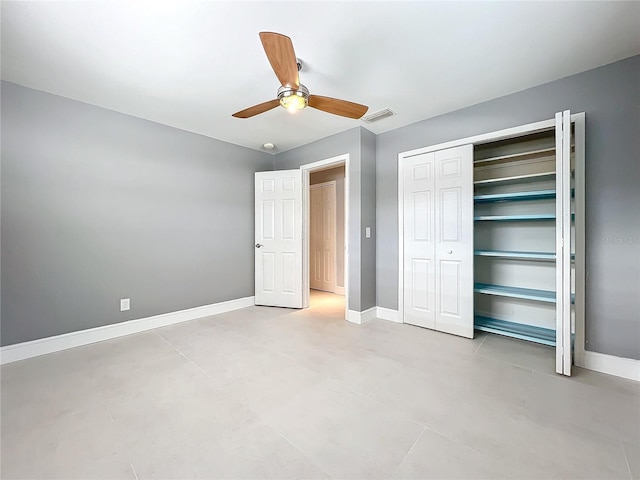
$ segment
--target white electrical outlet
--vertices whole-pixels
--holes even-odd
[[[370,238],[371,236],[371,228],[369,227],[365,227],[365,236],[366,238]]]
[[[120,299],[120,311],[126,311],[130,310],[130,298]]]

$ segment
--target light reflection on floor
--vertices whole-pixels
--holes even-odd
[[[337,315],[344,318],[345,300],[345,296],[323,291],[311,289],[310,292],[310,306],[309,310],[316,314],[334,317]]]

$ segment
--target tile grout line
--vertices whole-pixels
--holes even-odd
[[[485,341],[487,337],[487,335],[485,334],[482,339],[480,343],[476,349],[475,349],[473,353],[475,356]]]
[[[482,358],[505,365],[508,365],[512,367],[516,367],[527,371],[532,374],[535,373],[540,373],[545,374],[545,373],[525,366],[494,358],[490,356],[479,354],[475,354],[479,357]],[[548,374],[546,375],[556,376],[555,372],[554,374]]]
[[[104,406],[107,411],[112,422],[115,422],[115,420],[113,416],[110,408],[105,404]]]
[[[214,378],[193,361],[189,358],[176,347],[158,333],[156,333],[159,337],[174,349],[175,351],[189,362],[205,375],[208,379],[212,381],[215,389],[219,390],[219,387],[217,386]],[[254,411],[252,414],[248,415],[245,419],[241,420],[239,424],[226,430],[227,431],[232,429],[249,421],[257,416]]]
[[[448,436],[436,430],[424,423],[420,420],[401,412],[399,414],[408,420],[424,428],[420,436],[421,437],[427,429],[428,430],[449,441],[463,446],[472,450],[482,455],[486,455],[485,453],[454,438]],[[391,410],[390,406],[364,395],[333,379],[328,379],[337,385],[345,388],[354,394],[366,399],[387,410]]]
[[[460,445],[477,453],[488,458],[489,454],[488,454],[468,444],[456,439],[457,438],[450,437],[441,432],[430,427],[426,426],[426,429],[443,438],[455,444]]]
[[[428,428],[425,424],[403,412],[396,410],[392,409],[392,407],[367,396],[363,395],[363,394],[352,389],[347,385],[333,378],[327,378],[328,381],[342,388],[344,388],[350,392],[364,399],[369,401],[378,406],[386,410],[395,412],[409,421],[414,423],[423,428]],[[378,387],[374,388],[375,391]],[[372,390],[369,395],[374,391]]]
[[[629,475],[629,478],[632,479],[634,478],[633,473],[631,470],[630,462],[626,452],[622,439],[619,439],[619,441],[625,461]]]
[[[158,333],[156,333],[157,335],[180,355],[199,370],[200,371],[215,384],[215,379],[192,360],[189,358],[175,346],[166,339],[161,335]]]
[[[139,480],[139,478],[135,469],[132,462],[130,462],[130,466],[134,476],[135,480]]]
[[[480,348],[489,335],[494,335],[492,334],[485,334],[481,344],[478,346],[474,352],[474,355],[487,359],[509,365],[524,369],[529,371],[533,373],[539,373],[550,376],[556,377],[558,375],[554,372],[550,373],[545,370],[540,370],[504,360],[497,359],[492,357],[488,355],[479,354],[478,352]]]
[[[269,427],[279,435],[287,442],[297,450],[302,456],[308,460],[321,471],[326,474],[329,479],[333,479],[333,477],[323,468],[307,455],[295,444],[283,434],[280,430],[273,426],[265,423],[265,425]]]
[[[406,453],[398,463],[394,469],[391,473],[388,479],[392,479],[394,475],[401,465],[409,455],[419,441],[427,430],[427,427],[425,426],[411,446]]]
[[[400,415],[420,426],[424,429],[416,441],[416,443],[426,430],[428,430],[454,443],[458,444],[475,451],[480,454],[485,455],[484,453],[471,446],[461,442],[442,433],[430,427],[418,419],[416,419],[404,413],[400,413]],[[333,379],[329,379],[334,383],[345,388],[351,392],[368,400],[385,409],[390,410],[390,406],[362,394],[351,389],[346,385],[341,384]]]

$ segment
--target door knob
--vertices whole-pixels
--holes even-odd
[[[255,247],[258,248],[260,248],[264,245],[257,243],[256,243]]]
[[[447,252],[448,254],[452,254],[453,253],[452,250],[448,250]]]

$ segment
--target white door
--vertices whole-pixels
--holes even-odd
[[[570,111],[556,113],[556,276],[556,372],[567,376],[571,376],[572,353],[571,330],[571,239],[571,118]]]
[[[434,168],[434,153],[427,153],[405,159],[403,167],[403,190],[404,282],[404,323],[435,329],[435,255]]]
[[[300,170],[289,170],[285,171],[261,172],[255,173],[255,304],[260,305],[299,308],[303,307],[302,290],[302,178]]]
[[[310,189],[310,285],[313,289],[335,292],[336,286],[336,181],[331,181],[320,184],[312,185]]]
[[[471,338],[474,334],[474,297],[473,266],[474,262],[473,243],[474,224],[473,219],[473,145],[467,145],[435,152],[435,181],[436,191],[435,211],[436,233],[435,251],[436,297],[436,330]]]
[[[466,145],[460,147],[418,155],[404,160],[403,168],[404,282],[404,322],[466,337],[473,339],[473,146]]]

